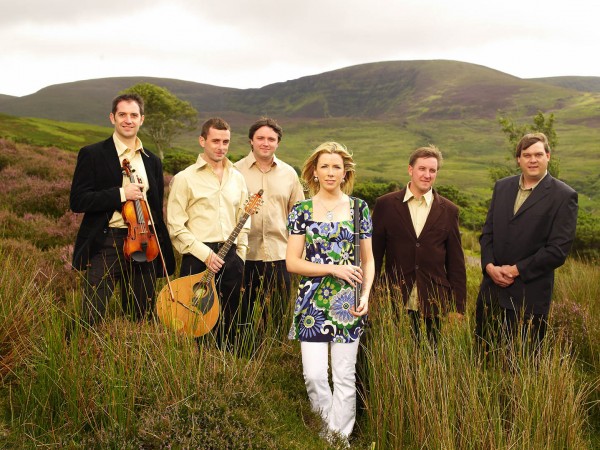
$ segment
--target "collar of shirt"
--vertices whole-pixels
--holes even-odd
[[[413,198],[417,199],[416,198],[410,189],[410,181],[407,185],[405,195],[403,201],[403,202],[407,202]],[[427,206],[428,206],[432,203],[433,199],[433,191],[431,188],[429,191],[422,196],[422,199],[423,197]]]
[[[249,168],[256,165],[256,166],[260,171],[260,167],[259,167],[252,149],[245,160],[245,163],[247,166]],[[273,160],[271,166],[271,167],[276,166],[280,163],[279,162],[278,158],[274,155],[273,156]]]
[[[200,153],[195,164],[194,165],[197,170],[204,170],[208,167],[211,167],[204,159]],[[233,167],[233,165],[229,159],[225,157],[222,161],[223,161],[223,165],[225,169],[229,169],[229,168]]]
[[[118,137],[116,133],[113,133],[113,140],[119,157],[122,157],[127,151],[131,150],[135,152],[140,151],[146,156],[148,156],[143,147],[141,140],[136,135],[135,149],[129,149],[126,144],[123,143]]]
[[[546,171],[543,177],[536,183],[531,187],[529,188],[524,188],[523,177],[523,175],[520,176],[519,181],[519,189],[525,191],[531,190],[532,191],[535,189],[546,176],[548,173],[548,171]]]

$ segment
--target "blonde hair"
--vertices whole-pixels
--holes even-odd
[[[309,189],[309,195],[313,196],[320,191],[320,183],[314,180],[314,171],[316,170],[319,157],[323,154],[336,154],[340,155],[343,161],[345,176],[345,182],[341,185],[341,189],[344,193],[349,195],[353,189],[355,178],[355,164],[353,160],[352,155],[344,146],[336,142],[325,142],[317,147],[303,165],[301,177]]]

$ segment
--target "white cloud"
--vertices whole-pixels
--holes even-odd
[[[307,0],[300,2],[225,0],[221,2],[199,2],[195,0],[153,0],[135,4],[118,2],[26,0],[3,6],[0,16],[0,93],[23,95],[51,84],[99,77],[141,75],[177,78],[212,84],[244,88],[254,87],[365,62],[402,59],[456,59],[485,65],[522,77],[570,74],[600,76],[600,63],[594,56],[600,37],[600,28],[594,23],[598,15],[598,6],[580,0],[564,1],[507,0],[502,2],[423,0],[394,1],[390,0],[359,1]]]

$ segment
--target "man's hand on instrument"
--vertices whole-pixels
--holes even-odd
[[[221,269],[224,264],[224,262],[216,253],[212,252],[211,252],[206,262],[207,268],[207,269],[216,274]]]
[[[143,199],[143,184],[137,183],[131,183],[124,187],[124,191],[126,200],[139,200]]]

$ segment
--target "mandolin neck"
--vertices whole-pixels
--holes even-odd
[[[224,243],[218,252],[217,256],[223,260],[225,259],[225,257],[245,224],[251,213],[245,212],[228,238]],[[207,270],[203,280],[204,283],[209,283],[215,274],[211,271]]]

